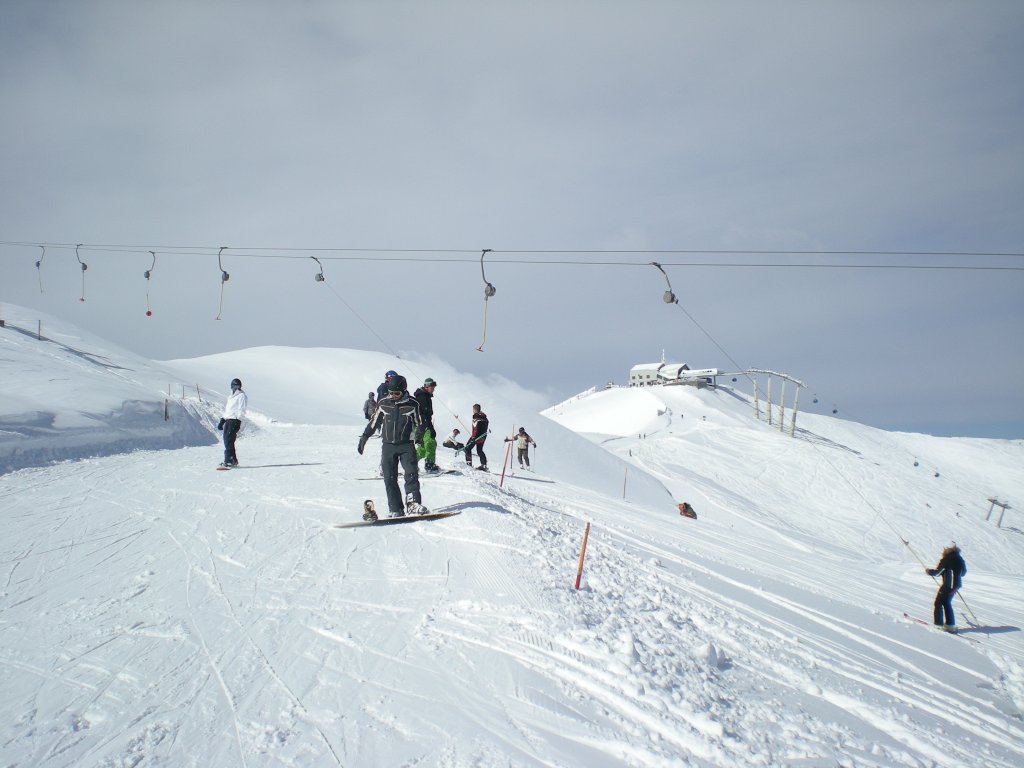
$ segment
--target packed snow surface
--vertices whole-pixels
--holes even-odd
[[[1017,766],[1024,764],[1024,525],[1024,442],[889,433],[832,418],[800,414],[793,436],[739,390],[680,387],[601,390],[544,411],[543,397],[507,380],[463,374],[439,362],[347,350],[257,349],[189,361],[151,363],[49,318],[44,341],[8,307],[8,327],[0,329],[4,397],[0,402],[0,512],[5,531],[0,550],[0,764],[7,766]],[[490,414],[489,474],[468,469],[462,457],[442,449],[438,462],[461,473],[422,479],[424,504],[457,516],[390,527],[334,528],[359,518],[366,497],[386,505],[376,470],[379,440],[357,455],[362,402],[387,368],[438,380],[434,419],[440,434],[467,423],[473,401]],[[923,571],[955,539],[970,567],[957,608],[962,634],[954,637],[903,617],[929,620],[935,584]],[[234,375],[244,381],[252,410],[237,445],[242,467],[219,473],[218,408]],[[502,478],[503,438],[520,425],[536,439],[531,473],[513,463]],[[579,590],[574,588],[586,523],[590,526]],[[1011,503],[999,528],[988,498]],[[694,505],[696,521],[677,514],[681,501]]]

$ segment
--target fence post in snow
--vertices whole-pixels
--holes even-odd
[[[767,394],[767,422],[770,427],[773,423],[773,416],[772,411],[773,407],[771,391],[772,377],[769,373],[768,377]]]
[[[799,385],[794,398],[794,403],[791,421],[790,433],[791,437],[795,437],[795,428],[797,416],[799,396],[801,387]]]
[[[757,376],[758,375],[754,374],[753,379],[753,386],[754,390],[753,395],[753,400],[755,415],[755,420],[759,420],[760,416],[759,410],[758,389]]]
[[[780,399],[780,409],[779,422],[780,432],[784,432],[784,411],[785,407],[784,405],[786,386],[786,379],[782,378],[782,387]]]
[[[584,535],[579,558],[578,567],[574,588],[578,590],[580,585],[586,549],[591,522],[587,522],[585,528]]]

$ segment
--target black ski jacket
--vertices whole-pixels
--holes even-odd
[[[959,550],[952,550],[944,554],[935,569],[928,569],[929,575],[942,577],[941,589],[954,592],[961,588],[962,580],[967,570],[965,562],[960,554]]]
[[[388,396],[379,402],[377,410],[362,433],[360,442],[362,446],[377,429],[381,429],[383,442],[393,444],[411,443],[416,429],[421,423],[420,409],[416,401],[409,397],[408,393],[404,393],[398,401]]]
[[[433,411],[433,406],[432,402],[433,394],[422,387],[416,389],[413,396],[419,406],[422,423],[418,436],[421,437],[423,431],[430,430],[432,436],[436,439],[436,432],[432,421]]]

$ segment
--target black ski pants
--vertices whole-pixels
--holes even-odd
[[[389,513],[392,516],[405,514],[405,500],[410,497],[417,503],[422,503],[418,473],[418,462],[414,443],[409,442],[397,444],[384,443],[382,447],[382,470],[387,496]],[[398,468],[400,462],[404,475],[404,497],[399,487],[398,478]]]
[[[472,451],[475,446],[480,462],[480,466],[487,466],[487,460],[483,448],[485,437],[473,442],[472,439],[465,449],[466,463],[472,466]]]
[[[237,464],[237,456],[235,450],[235,442],[241,427],[241,420],[237,419],[226,419],[224,423],[223,438],[225,451],[224,456],[224,464]]]
[[[953,608],[953,599],[956,594],[954,590],[950,590],[943,586],[937,592],[934,604],[934,624],[939,625],[955,625],[955,618]]]

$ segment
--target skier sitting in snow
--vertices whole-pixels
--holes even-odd
[[[511,437],[505,438],[504,442],[508,442],[515,441],[517,452],[517,456],[520,468],[524,468],[524,460],[526,469],[530,467],[529,452],[529,445],[532,444],[536,447],[535,441],[526,433],[525,428],[520,427],[517,434]]]
[[[456,451],[461,451],[466,447],[462,442],[457,439],[460,432],[456,427],[443,443],[443,446],[449,448],[453,449]]]
[[[419,407],[416,401],[407,395],[405,378],[396,374],[388,380],[388,396],[378,402],[378,409],[362,433],[358,445],[358,453],[362,454],[368,439],[379,428],[382,433],[382,458],[381,463],[386,490],[390,517],[401,517],[407,511],[411,514],[426,514],[430,511],[422,504],[415,447],[413,441],[414,431],[421,422]],[[400,461],[403,469],[406,506],[398,483],[398,465]],[[363,519],[376,519],[376,515],[368,511]]]
[[[954,596],[961,586],[962,579],[966,572],[966,565],[955,543],[943,550],[942,556],[937,566],[925,571],[931,576],[940,576],[942,580],[934,602],[934,624],[941,627],[948,632],[957,632],[952,604]]]

